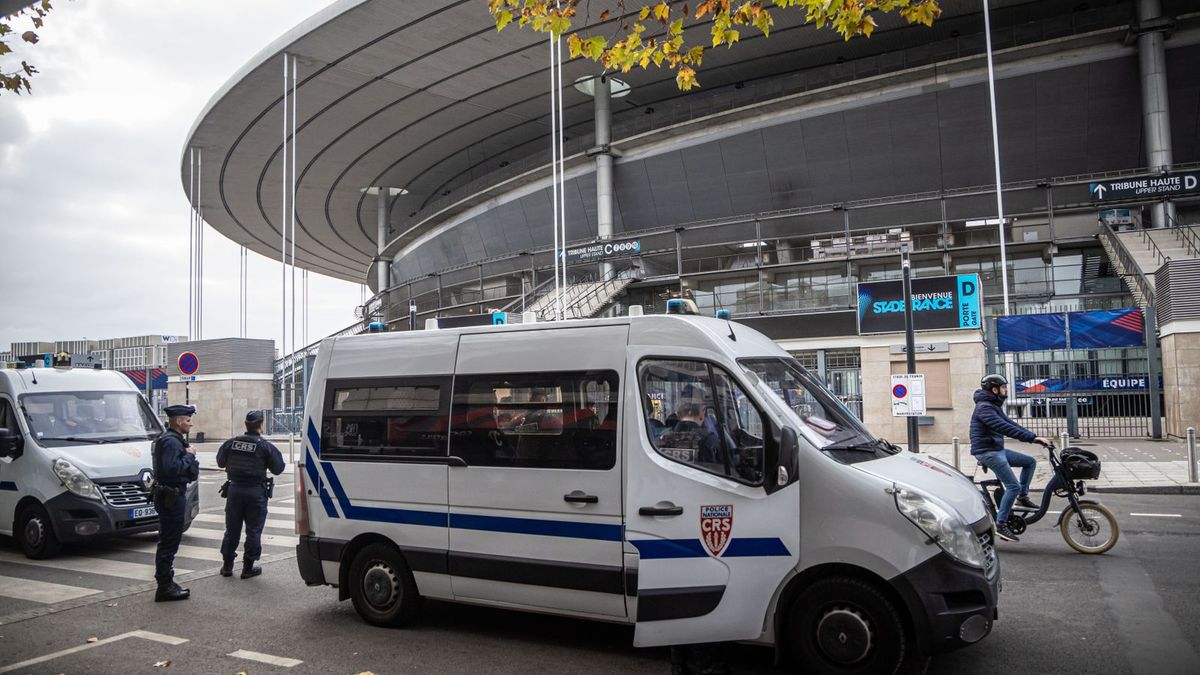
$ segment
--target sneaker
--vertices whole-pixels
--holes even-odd
[[[1013,533],[1006,523],[1002,523],[996,525],[996,536],[1003,540],[1013,542],[1019,542],[1019,539],[1017,535]]]
[[[1015,502],[1015,506],[1025,509],[1036,510],[1040,507],[1026,495],[1018,497]]]

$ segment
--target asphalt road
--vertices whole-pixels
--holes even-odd
[[[217,562],[187,561],[197,570],[184,576],[194,596],[184,603],[153,603],[152,584],[136,580],[104,586],[98,573],[26,565],[13,556],[11,545],[0,548],[0,576],[102,590],[74,600],[40,604],[0,597],[0,671],[30,659],[47,659],[15,668],[20,673],[261,673],[265,672],[380,673],[416,672],[543,673],[669,673],[665,649],[633,649],[629,627],[427,601],[415,626],[400,630],[380,629],[361,622],[349,602],[338,603],[334,588],[305,588],[283,543],[291,534],[276,528],[273,562],[266,562],[264,576],[246,581],[216,576]],[[1190,496],[1105,495],[1102,500],[1116,511],[1123,529],[1120,542],[1108,555],[1086,556],[1071,551],[1048,521],[1032,527],[1019,544],[1001,544],[1004,590],[994,633],[975,646],[930,660],[927,673],[1200,673],[1200,582],[1195,561],[1200,560],[1200,499]],[[774,673],[768,649],[735,645],[728,654],[735,673]],[[88,560],[113,560],[110,548],[73,547],[68,558],[81,570]],[[202,503],[211,514],[221,509],[213,479],[205,480]],[[272,503],[278,519],[286,508],[290,492],[281,484]],[[300,660],[292,667],[251,658]],[[206,534],[193,540],[215,549],[218,543]],[[220,524],[197,523],[216,532]]]

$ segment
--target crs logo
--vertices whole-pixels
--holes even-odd
[[[733,516],[733,505],[712,505],[700,507],[700,522],[701,538],[705,546],[713,556],[719,556],[728,543],[731,535]]]
[[[624,253],[638,253],[640,250],[640,240],[631,240],[633,241],[613,242],[605,243],[604,248],[604,255],[610,255]]]

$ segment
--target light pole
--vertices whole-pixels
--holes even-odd
[[[1003,314],[1007,315],[1010,311],[1007,267],[1005,221],[1001,182],[1001,170],[999,149],[993,57],[990,22],[989,0],[983,0],[988,78],[995,177],[995,186],[998,214],[998,227],[1002,277],[1003,301]]]

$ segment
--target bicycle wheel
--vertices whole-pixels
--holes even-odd
[[[1063,513],[1060,525],[1061,534],[1068,545],[1078,552],[1088,554],[1101,554],[1109,550],[1116,544],[1120,534],[1120,529],[1116,517],[1107,507],[1097,503],[1080,503],[1078,515],[1074,507],[1068,507]]]

